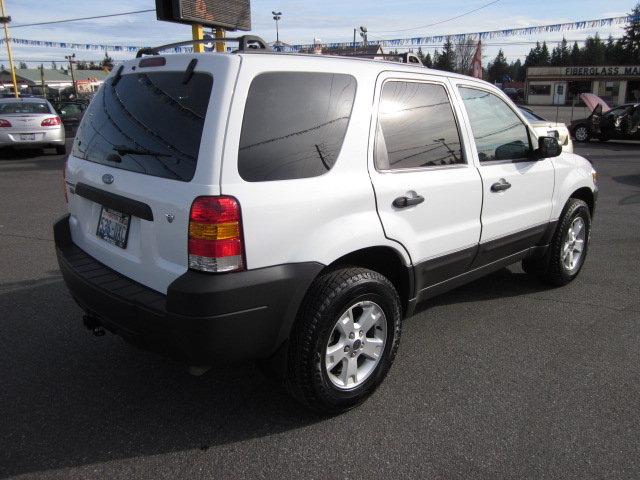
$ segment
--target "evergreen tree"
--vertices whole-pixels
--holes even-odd
[[[434,63],[434,68],[445,71],[454,72],[456,65],[456,57],[453,44],[448,36],[443,48],[443,52],[438,56],[438,61]]]
[[[110,71],[113,67],[113,60],[105,51],[105,56],[103,60],[100,63],[100,68],[109,70]]]
[[[52,62],[51,63],[51,69],[53,70],[57,70],[57,65],[55,61],[54,61]]]
[[[606,47],[597,33],[594,37],[587,37],[585,44],[581,52],[582,62],[587,65],[605,65],[605,53]]]
[[[546,41],[544,41],[540,52],[540,56],[538,61],[538,65],[541,66],[548,66],[550,63],[550,55],[549,50],[547,46]]]
[[[420,46],[416,54],[422,64],[424,64],[424,58],[425,60],[424,52],[423,52],[421,47]]]
[[[630,14],[631,20],[625,28],[625,33],[622,39],[621,44],[624,55],[625,64],[635,64],[640,63],[640,4],[638,2]]]
[[[440,56],[440,54],[439,50],[436,49],[433,55],[432,62],[432,68],[436,68],[437,63],[438,64]]]
[[[19,63],[19,67],[17,68],[22,69],[27,69],[28,67],[26,63],[22,61],[20,62]]]
[[[427,53],[425,57],[424,58],[423,63],[425,67],[432,68],[433,66],[433,61],[430,53]]]
[[[509,78],[510,69],[503,52],[501,48],[493,61],[489,64],[488,69],[488,77],[489,81],[493,83],[498,82],[503,82],[508,76]]]
[[[569,59],[570,65],[575,66],[581,65],[582,63],[581,52],[577,42],[574,42],[574,44],[570,53]]]
[[[513,81],[524,81],[526,72],[522,65],[521,59],[517,59],[517,60],[509,65],[509,75]]]

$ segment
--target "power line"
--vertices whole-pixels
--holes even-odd
[[[453,17],[449,18],[433,23],[410,28],[377,32],[382,34],[389,33],[393,33],[420,29],[427,28],[445,23],[462,17],[478,11],[497,3],[502,0],[495,0],[476,8]]]
[[[12,25],[11,27],[12,29],[17,28],[37,26],[63,23],[86,20],[106,18],[129,15],[142,13],[151,12],[155,11],[155,9],[144,9],[146,10],[141,10],[109,14],[95,16],[74,18],[68,19],[63,19],[51,21],[34,23],[26,24]]]

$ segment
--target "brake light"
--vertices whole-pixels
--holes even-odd
[[[46,118],[41,122],[41,126],[54,126],[61,125],[62,122],[60,116],[55,116],[57,117],[50,117]]]
[[[4,119],[0,119],[0,127],[11,127],[12,125],[8,120]]]
[[[235,198],[227,196],[208,196],[196,198],[191,207],[189,222],[189,237],[188,244],[189,268],[207,272],[232,272],[244,269],[244,251],[242,237],[241,212],[239,204]]]

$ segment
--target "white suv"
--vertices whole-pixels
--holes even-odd
[[[280,376],[291,395],[312,409],[335,412],[356,406],[375,390],[388,372],[397,351],[402,323],[423,300],[516,262],[551,285],[562,285],[576,278],[585,260],[597,192],[592,164],[579,156],[562,152],[555,138],[537,136],[521,113],[505,95],[490,84],[471,78],[409,65],[362,59],[242,51],[230,54],[181,54],[147,56],[126,62],[102,86],[84,116],[65,169],[69,213],[54,225],[59,265],[71,294],[85,311],[85,325],[101,334],[103,327],[137,345],[179,358],[191,366],[207,366],[219,361],[259,360]]]

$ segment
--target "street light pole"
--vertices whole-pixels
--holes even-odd
[[[75,57],[75,53],[71,54],[73,55],[69,55],[65,56],[65,59],[67,59],[69,63],[69,67],[70,73],[72,79],[72,83],[76,100],[78,96],[78,94],[77,87],[74,76],[73,69],[73,65]]]
[[[277,33],[276,46],[280,47],[279,46],[280,44],[279,37],[279,20],[280,20],[282,16],[282,12],[280,12],[272,11],[273,17],[274,22],[275,20],[276,26],[276,35]]]
[[[365,48],[368,44],[368,40],[367,35],[368,37],[368,31],[366,27],[362,26],[360,28],[360,36],[362,37],[364,46]]]
[[[19,96],[19,91],[17,82],[10,41],[8,24],[11,20],[11,17],[6,15],[5,9],[4,0],[0,0],[0,8],[1,12],[0,21],[3,25],[6,45],[7,49],[8,57],[11,73],[12,80],[14,88],[14,94],[17,99]]]

